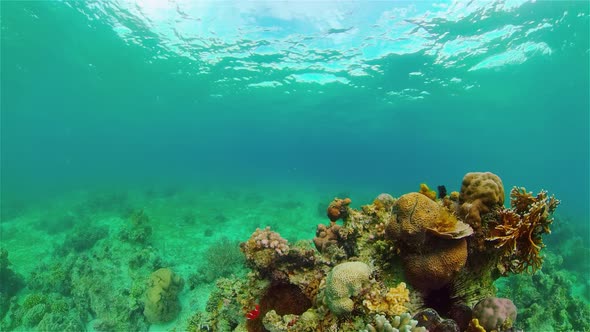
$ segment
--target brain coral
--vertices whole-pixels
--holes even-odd
[[[328,275],[326,281],[326,285],[324,301],[332,313],[339,315],[351,312],[354,307],[354,302],[350,297],[358,295],[361,290],[368,284],[370,276],[372,272],[370,267],[366,264],[361,262],[345,262],[335,266]]]
[[[465,239],[455,240],[444,240],[440,239],[433,243],[432,247],[437,249],[427,253],[407,254],[404,259],[405,272],[409,282],[415,287],[424,291],[439,289],[449,283],[459,270],[465,265],[467,258],[467,243]]]
[[[473,308],[473,317],[479,320],[480,325],[488,331],[496,330],[501,331],[509,329],[516,319],[517,313],[516,307],[510,299],[490,297],[482,300]]]
[[[486,206],[489,208],[497,204],[502,205],[505,197],[503,185],[501,179],[495,174],[488,172],[472,172],[466,174],[463,179],[462,185],[459,198],[459,203],[472,202],[479,200]]]
[[[180,306],[177,297],[178,292],[183,288],[183,280],[167,268],[161,268],[151,274],[148,284],[148,288],[146,292],[144,314],[150,323],[159,323],[168,322],[174,319],[180,311]]]
[[[424,195],[417,193],[409,193],[401,196],[395,203],[392,210],[397,216],[397,222],[392,223],[393,232],[402,237],[410,236],[424,233],[427,228],[434,228],[436,225],[439,218],[439,205],[435,202]]]
[[[426,239],[424,235],[427,231],[434,236],[451,239],[463,238],[472,234],[473,230],[470,226],[457,219],[454,215],[445,208],[426,196],[419,193],[409,193],[400,197],[395,203],[393,207],[393,211],[396,215],[396,221],[389,224],[388,232],[393,236],[400,239],[411,246],[416,247],[421,247]]]

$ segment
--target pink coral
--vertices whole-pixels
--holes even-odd
[[[287,240],[281,237],[279,233],[272,231],[269,226],[263,229],[257,228],[248,240],[239,246],[246,257],[247,262],[259,268],[266,269],[272,267],[278,257],[286,255],[289,251],[290,248]]]
[[[490,297],[482,300],[473,308],[473,317],[479,320],[480,325],[488,331],[493,331],[495,330],[500,331],[509,329],[511,327],[517,316],[517,310],[511,299]]]

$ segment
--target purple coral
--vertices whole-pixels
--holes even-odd
[[[273,249],[277,254],[281,256],[286,254],[289,250],[289,246],[287,240],[281,237],[279,233],[270,230],[268,226],[264,229],[257,228],[255,232],[252,234],[251,239],[256,245],[256,249]]]
[[[516,319],[517,315],[517,310],[511,299],[490,297],[485,299],[484,299],[477,303],[473,310],[473,318],[477,318],[481,326],[485,328],[488,331],[496,330],[501,331],[510,328]]]

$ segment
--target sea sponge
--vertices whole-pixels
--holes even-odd
[[[326,287],[324,297],[324,302],[328,307],[332,313],[339,316],[351,312],[354,308],[354,303],[351,297],[357,295],[368,285],[372,271],[368,265],[362,262],[345,262],[335,266],[328,275],[326,281]]]
[[[513,324],[517,316],[517,309],[513,302],[509,299],[503,298],[490,297],[482,300],[473,308],[473,317],[478,320],[480,325],[488,331],[492,331],[494,330],[501,331],[509,329]]]
[[[414,287],[423,291],[436,290],[448,284],[465,264],[467,259],[467,243],[465,239],[453,240],[448,240],[438,239],[430,246],[436,250],[426,253],[414,253],[404,256],[404,264],[406,276],[408,280]]]
[[[436,196],[437,196],[436,192],[430,189],[425,183],[421,183],[420,185],[420,189],[419,193],[423,194],[424,195],[430,199],[434,201],[436,201]]]
[[[148,284],[148,288],[146,292],[144,314],[150,323],[162,323],[171,321],[176,317],[180,310],[180,306],[177,295],[182,289],[184,284],[183,280],[168,268],[161,268],[151,274]]]

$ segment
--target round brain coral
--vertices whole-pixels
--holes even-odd
[[[455,240],[443,240],[441,239],[431,244],[433,249],[430,253],[410,254],[404,257],[405,272],[409,282],[416,288],[426,291],[439,289],[449,283],[455,276],[458,271],[465,265],[467,258],[467,243],[465,239]]]
[[[478,303],[476,305],[473,310],[473,317],[479,320],[480,325],[488,331],[496,330],[501,331],[509,329],[517,318],[517,309],[511,299],[490,297],[482,300]]]
[[[440,216],[439,205],[435,202],[424,195],[419,193],[408,193],[400,197],[395,203],[393,207],[393,211],[397,216],[396,222],[391,224],[393,233],[401,237],[411,236],[424,233],[429,228],[435,228]]]
[[[504,202],[505,196],[503,184],[500,178],[495,174],[488,172],[472,172],[466,174],[463,179],[459,200],[460,204],[467,202],[472,202],[479,200],[489,208],[497,204],[502,205]]]
[[[324,301],[332,313],[336,315],[340,315],[351,312],[354,308],[354,303],[351,297],[359,294],[361,290],[367,286],[372,272],[370,267],[366,264],[362,262],[347,262],[336,265],[328,275],[326,281],[326,285]]]

